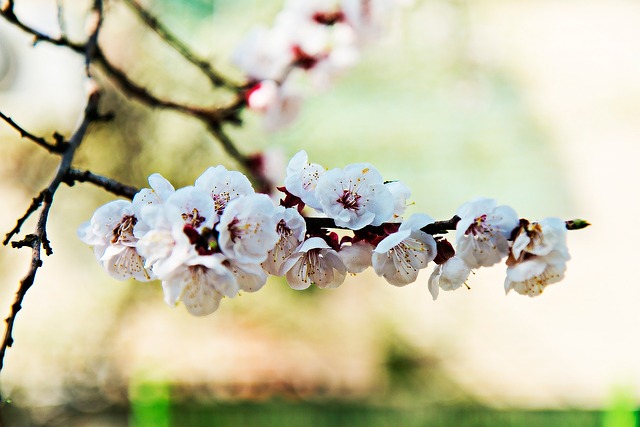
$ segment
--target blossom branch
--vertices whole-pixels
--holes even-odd
[[[454,215],[451,219],[447,220],[436,221],[421,228],[421,230],[428,234],[434,235],[448,233],[446,232],[456,230],[456,225],[460,220],[460,216]],[[350,227],[337,226],[333,218],[317,217],[305,217],[305,221],[308,229],[314,230],[327,229],[339,229],[350,230]],[[567,230],[579,230],[585,228],[591,224],[584,220],[580,219],[574,219],[572,220],[566,220],[565,222]],[[387,223],[380,226],[381,227],[395,223]]]
[[[82,142],[91,123],[101,117],[98,113],[98,106],[100,95],[98,91],[92,91],[89,96],[82,121],[65,146],[55,175],[46,188],[37,196],[12,232],[8,234],[4,242],[5,245],[15,235],[26,218],[40,208],[40,214],[33,234],[28,234],[24,239],[12,243],[12,247],[17,248],[28,246],[32,248],[32,255],[30,267],[27,273],[21,281],[9,315],[6,319],[6,327],[0,350],[0,371],[2,370],[6,350],[14,344],[12,334],[16,316],[22,307],[22,303],[29,289],[33,286],[37,272],[42,265],[41,252],[43,248],[46,255],[51,255],[53,251],[48,240],[46,227],[55,194],[61,183],[65,182],[69,173],[76,151]],[[97,49],[98,34],[101,26],[103,5],[101,0],[94,0],[93,9],[97,19],[86,44],[87,71]],[[13,2],[10,1],[3,11],[3,15],[8,10],[12,12]]]
[[[181,41],[135,0],[123,0],[130,8],[134,10],[140,19],[162,39],[179,53],[189,62],[198,68],[202,73],[206,75],[213,85],[219,87],[223,87],[237,92],[242,88],[230,82],[213,69],[210,63],[198,57]]]

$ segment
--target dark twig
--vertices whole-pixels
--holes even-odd
[[[457,215],[448,220],[439,221],[429,224],[420,230],[432,235],[439,234],[443,234],[456,228],[456,224],[460,219]],[[307,224],[307,228],[316,230],[321,228],[330,229],[350,229],[347,227],[337,226],[332,218],[313,217],[304,217]],[[384,227],[384,223],[383,225],[379,227]]]
[[[109,76],[120,90],[137,100],[149,106],[175,110],[186,114],[190,114],[195,116],[199,113],[204,114],[196,108],[187,106],[169,101],[165,101],[154,96],[145,88],[136,84],[128,78],[126,74],[108,61],[104,54],[97,44],[94,44],[92,49],[94,49],[92,62],[100,66],[103,71]],[[65,37],[55,38],[51,37],[39,32],[33,28],[28,26],[20,21],[13,11],[13,2],[9,2],[5,8],[0,11],[0,16],[4,17],[7,21],[21,29],[27,33],[33,35],[36,42],[43,41],[54,45],[66,47],[77,53],[82,54],[86,56],[87,44],[82,44],[74,43]]]
[[[456,226],[460,219],[456,214],[451,219],[443,221],[436,221],[433,223],[427,225],[421,229],[423,231],[429,234],[434,235],[439,234],[443,234],[449,231],[452,231],[456,229]]]
[[[29,270],[21,281],[10,313],[6,320],[7,325],[0,349],[0,371],[2,370],[6,351],[13,343],[12,333],[16,317],[22,307],[22,303],[28,290],[32,287],[38,270],[42,265],[41,250],[44,249],[46,255],[52,255],[52,250],[47,235],[46,227],[54,196],[61,183],[64,183],[71,168],[72,162],[77,149],[83,140],[91,122],[99,118],[98,107],[100,96],[98,91],[92,91],[89,96],[83,119],[79,126],[69,140],[63,152],[55,175],[46,188],[33,201],[23,218],[27,217],[41,207],[34,234],[26,235],[21,241],[11,243],[13,247],[19,248],[27,246],[32,247],[32,258]],[[100,26],[102,10],[102,0],[94,0],[93,11],[100,15],[96,25],[92,30],[86,45],[86,53],[88,64],[93,59],[92,55],[96,52],[95,47]],[[3,15],[8,10],[12,12],[13,2],[10,1],[3,11]],[[19,229],[18,225],[14,230]]]
[[[14,12],[14,0],[6,1],[5,7],[0,10],[0,16],[4,17],[7,21],[26,32],[34,37],[34,45],[40,42],[45,42],[59,46],[64,46],[78,53],[84,53],[84,44],[79,44],[73,42],[63,35],[57,38],[52,37],[40,32],[29,26],[28,26],[18,19]]]
[[[52,251],[47,238],[46,226],[50,209],[53,201],[53,197],[60,184],[64,182],[69,172],[75,152],[85,136],[88,126],[96,115],[99,98],[99,94],[95,91],[90,97],[85,112],[84,120],[69,141],[68,147],[62,157],[55,176],[47,187],[34,200],[24,216],[25,219],[39,208],[41,209],[36,228],[35,233],[27,235],[23,240],[12,243],[12,247],[21,247],[28,246],[32,248],[32,260],[30,268],[27,274],[21,281],[10,315],[6,320],[7,326],[0,350],[0,371],[2,370],[5,352],[13,344],[12,331],[16,316],[20,309],[26,293],[33,284],[38,268],[42,265],[41,248],[45,250],[46,255],[50,255]],[[10,238],[20,226],[16,226],[12,235],[7,235],[6,244]]]
[[[456,230],[456,226],[461,218],[455,215],[449,220],[436,221],[421,228],[425,233],[433,235],[444,234],[450,231]],[[330,218],[316,217],[304,217],[308,228],[316,230],[323,228],[326,229],[349,229],[349,228],[336,225],[334,220]],[[579,230],[585,228],[591,224],[584,220],[580,219],[566,220],[565,222],[567,230]]]
[[[227,108],[206,107],[206,108],[186,105],[159,98],[152,94],[145,88],[133,82],[126,74],[107,59],[97,43],[90,43],[82,44],[74,43],[65,37],[54,38],[41,33],[20,21],[13,11],[13,2],[9,2],[0,12],[0,16],[4,17],[7,21],[29,34],[33,35],[36,43],[41,41],[60,46],[66,47],[77,53],[85,55],[89,44],[94,51],[92,62],[100,67],[106,74],[123,93],[150,107],[167,109],[177,111],[198,118],[207,123],[219,123],[228,119],[233,122],[237,121],[238,106],[243,103],[235,102]]]
[[[88,78],[92,78],[90,67],[91,63],[98,57],[98,53],[100,49],[98,45],[98,39],[103,17],[102,10],[102,0],[94,0],[93,7],[88,19],[87,26],[87,30],[89,34],[88,38],[84,46],[85,64],[86,74]],[[97,110],[94,116],[97,116]]]
[[[41,191],[39,195],[33,198],[31,205],[27,209],[24,215],[18,219],[15,227],[11,231],[6,234],[2,244],[6,246],[13,236],[20,232],[20,230],[25,221],[35,212],[39,209],[43,202],[47,188],[46,190]]]
[[[12,346],[13,342],[12,332],[16,316],[21,308],[21,305],[26,293],[30,288],[33,285],[37,271],[42,266],[41,253],[41,239],[36,235],[31,234],[25,238],[24,242],[29,241],[32,249],[32,255],[31,264],[28,272],[21,281],[15,300],[11,308],[11,313],[6,319],[7,325],[0,350],[0,371],[3,366],[4,356],[7,348]]]
[[[230,82],[224,78],[214,70],[210,63],[198,57],[181,41],[135,0],[123,0],[129,7],[133,9],[141,20],[169,45],[179,53],[188,61],[199,69],[206,75],[214,86],[226,88],[237,92],[241,90],[241,87]]]
[[[60,138],[54,136],[55,143],[51,143],[42,137],[38,137],[25,130],[9,117],[4,114],[0,111],[0,118],[10,125],[14,129],[19,133],[22,138],[28,139],[52,153],[59,153],[63,152],[65,147]]]
[[[89,182],[110,192],[116,195],[132,199],[139,190],[138,188],[124,184],[110,178],[95,174],[90,171],[70,168],[67,172],[63,181],[63,182],[72,187],[77,182]]]

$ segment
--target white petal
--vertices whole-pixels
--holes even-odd
[[[442,265],[436,265],[428,281],[428,288],[431,295],[434,301],[438,298],[440,286],[439,287],[439,282],[442,271]]]
[[[399,230],[419,230],[429,224],[433,223],[434,219],[428,215],[420,213],[414,214],[405,221],[400,225]]]
[[[219,306],[222,296],[210,283],[207,283],[210,278],[201,273],[196,273],[185,276],[185,286],[182,295],[182,301],[189,313],[195,316],[204,316],[213,313]]]
[[[261,289],[265,284],[267,280],[267,275],[259,266],[252,264],[248,264],[230,263],[229,268],[235,277],[238,285],[241,290],[248,292],[255,292]]]
[[[348,246],[342,247],[338,253],[338,254],[345,265],[348,272],[354,274],[363,272],[372,265],[372,254],[374,249],[372,245],[365,241],[360,241],[356,243]]]
[[[411,229],[407,230],[404,230],[393,233],[386,237],[381,241],[379,242],[374,251],[379,254],[385,254],[400,243],[411,235]]]

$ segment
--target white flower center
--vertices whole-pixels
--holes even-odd
[[[359,210],[360,206],[359,200],[362,196],[348,189],[344,189],[342,194],[336,201],[344,206],[345,209],[356,211]]]
[[[252,234],[256,234],[260,232],[260,223],[241,222],[238,218],[234,218],[229,224],[227,228],[230,234],[230,239],[234,244],[237,239],[242,240],[243,237]]]
[[[487,216],[488,215],[484,214],[474,219],[476,220],[469,226],[465,233],[467,235],[472,234],[470,235],[476,236],[486,234],[491,234],[495,231],[487,222]]]
[[[191,212],[183,213],[181,215],[186,224],[188,224],[194,227],[194,228],[198,228],[202,223],[206,221],[206,218],[203,217],[199,215],[199,211],[195,208],[193,208]]]
[[[309,282],[314,284],[313,276],[318,272],[320,265],[321,260],[319,256],[320,250],[310,250],[305,254],[303,259],[299,267],[297,275],[304,283]]]
[[[412,238],[408,238],[403,241],[394,247],[389,252],[389,256],[393,258],[394,264],[398,271],[409,275],[411,271],[417,271],[420,269],[413,265],[417,262],[420,264],[425,264],[425,260],[419,259],[416,252],[422,252],[426,250],[424,243]]]
[[[112,234],[111,243],[114,244],[121,242],[131,242],[135,240],[133,233],[133,229],[137,221],[136,217],[132,215],[126,215],[122,217],[122,218],[120,223],[112,230]]]
[[[230,194],[228,191],[224,191],[217,194],[213,194],[212,197],[214,201],[214,205],[215,209],[218,214],[221,214],[224,209],[229,201],[230,201]]]

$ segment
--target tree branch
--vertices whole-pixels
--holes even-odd
[[[449,231],[455,230],[457,224],[460,219],[456,214],[450,220],[436,221],[423,227],[421,230],[432,235],[443,234]],[[349,228],[336,225],[334,220],[332,218],[314,217],[305,217],[305,221],[308,229],[318,229],[322,228],[327,229],[343,229],[350,230]],[[383,227],[386,225],[383,224],[377,227]]]
[[[65,181],[71,167],[71,162],[78,147],[84,138],[89,125],[97,113],[99,97],[98,93],[92,93],[85,111],[85,115],[81,124],[69,141],[68,147],[62,157],[55,176],[47,187],[33,201],[26,214],[19,220],[19,224],[6,237],[4,242],[5,246],[11,237],[17,233],[24,220],[32,213],[41,208],[35,232],[26,236],[23,240],[11,243],[13,247],[18,248],[28,246],[32,248],[32,259],[30,268],[26,276],[21,280],[14,304],[12,306],[10,315],[6,320],[7,326],[0,350],[0,371],[2,370],[5,352],[13,344],[12,331],[16,316],[20,309],[25,296],[27,292],[33,284],[38,268],[42,266],[41,247],[45,250],[46,255],[52,255],[52,249],[47,238],[46,226],[50,209],[53,202],[53,198],[60,184]]]
[[[21,218],[22,222],[32,213],[41,208],[40,214],[36,225],[35,232],[26,236],[23,240],[11,243],[14,248],[19,248],[27,246],[32,247],[32,257],[29,270],[21,281],[10,313],[6,320],[6,327],[0,350],[0,373],[4,364],[4,357],[7,350],[13,343],[12,333],[16,317],[22,307],[22,303],[28,290],[32,287],[38,270],[42,265],[41,250],[44,249],[46,255],[52,255],[52,250],[47,235],[46,227],[54,196],[61,183],[64,183],[71,168],[72,162],[76,151],[84,139],[88,128],[91,122],[99,118],[98,107],[100,96],[98,91],[92,91],[89,96],[82,121],[79,126],[69,140],[62,155],[55,175],[46,188],[34,200],[25,215]],[[98,34],[101,26],[102,6],[102,0],[95,0],[93,6],[93,12],[97,13],[97,20],[86,44],[86,52],[87,64],[90,64],[96,51]],[[8,10],[12,12],[14,2],[10,1],[3,11],[3,15]],[[5,240],[5,244],[19,229],[20,221],[19,225],[15,227],[13,232]]]
[[[66,185],[73,186],[77,182],[89,182],[110,192],[116,195],[132,199],[139,190],[138,188],[124,184],[112,179],[99,175],[95,174],[88,170],[82,170],[70,168],[67,172],[63,181]]]
[[[134,10],[140,19],[162,39],[179,53],[189,62],[198,68],[202,73],[206,75],[214,86],[226,88],[236,92],[240,91],[241,87],[232,83],[227,80],[214,70],[210,63],[198,57],[182,42],[135,0],[123,0],[130,8]]]
[[[0,12],[0,16],[35,37],[36,42],[41,41],[68,48],[77,53],[87,55],[87,49],[91,46],[92,63],[98,66],[122,93],[150,107],[172,110],[196,118],[205,124],[214,138],[219,141],[227,154],[238,163],[244,167],[253,180],[262,186],[264,179],[257,171],[252,168],[249,157],[243,154],[236,148],[234,143],[223,133],[221,127],[223,123],[241,124],[239,113],[246,104],[241,92],[242,88],[238,88],[238,95],[232,103],[225,107],[201,107],[187,105],[159,98],[151,93],[144,87],[131,80],[126,74],[107,59],[97,43],[97,33],[94,43],[77,44],[72,42],[67,37],[53,38],[41,33],[21,22],[13,10],[13,1],[10,1]]]
[[[436,221],[421,228],[421,230],[428,234],[434,235],[448,233],[446,232],[456,230],[457,223],[461,220],[459,216],[455,215],[449,220]],[[305,217],[305,221],[308,229],[318,229],[322,228],[327,229],[344,229],[349,230],[349,228],[336,225],[334,220],[330,218],[316,217]],[[584,220],[580,219],[566,220],[565,223],[567,230],[579,230],[585,228],[591,224]],[[386,225],[384,224],[378,227],[383,227]]]
[[[30,215],[39,209],[43,202],[47,188],[46,190],[41,191],[38,196],[34,197],[31,204],[27,209],[24,215],[18,219],[15,227],[5,235],[5,239],[3,240],[2,244],[6,246],[9,242],[13,236],[20,232],[20,230],[25,221],[30,217]]]
[[[63,140],[61,136],[57,134],[54,134],[55,143],[51,143],[41,137],[38,137],[27,131],[19,125],[9,117],[4,114],[0,111],[0,118],[10,125],[14,129],[19,133],[22,138],[25,138],[35,143],[39,146],[46,149],[49,152],[58,154],[64,151],[65,148]]]
[[[38,31],[19,20],[14,11],[14,0],[10,0],[6,2],[4,9],[0,9],[0,15],[6,19],[10,23],[16,26],[34,37],[34,45],[42,41],[59,46],[64,46],[78,53],[84,53],[84,44],[79,44],[73,42],[63,35],[58,38],[54,38]]]

